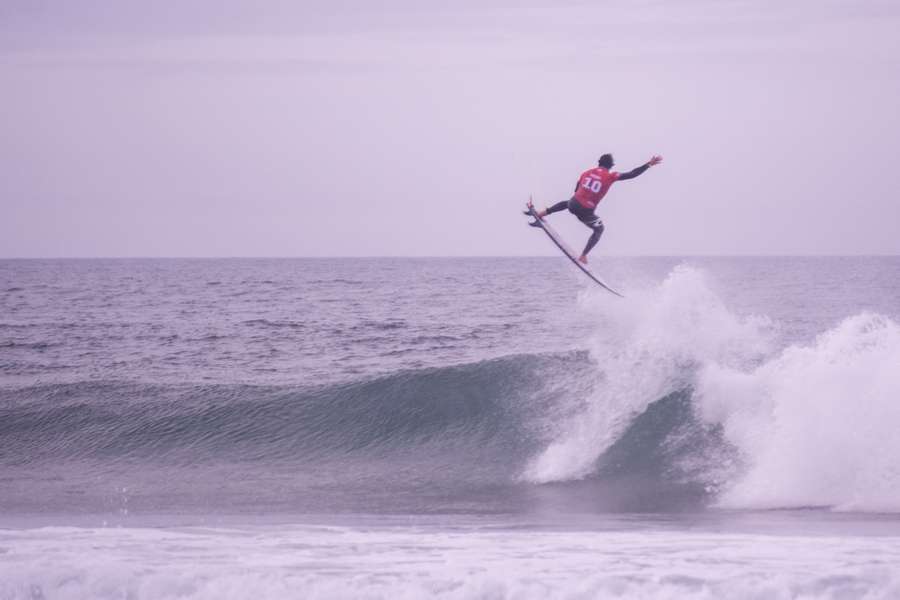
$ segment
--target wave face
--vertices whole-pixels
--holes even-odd
[[[512,357],[458,366],[401,372],[360,382],[315,387],[231,385],[158,385],[123,382],[88,382],[41,385],[6,391],[0,414],[0,451],[7,462],[26,464],[62,458],[122,458],[203,460],[288,461],[319,456],[361,453],[388,453],[421,446],[443,447],[470,444],[493,446],[497,453],[516,449],[534,414],[548,397],[537,373],[587,361],[585,352],[557,355]]]
[[[192,506],[252,502],[260,504],[290,502],[289,509],[320,509],[343,504],[348,509],[388,510],[397,507],[395,492],[452,495],[487,486],[511,484],[511,475],[544,443],[541,425],[571,388],[548,384],[541,374],[590,368],[587,352],[524,355],[455,366],[405,371],[352,383],[312,387],[228,385],[153,385],[124,382],[88,382],[31,386],[0,391],[0,466],[8,472],[25,473],[26,483],[3,491],[4,504],[28,509],[48,498],[46,509],[58,509],[53,497],[64,503],[93,494],[98,480],[107,488],[82,502],[84,511],[96,504],[159,507],[178,500]],[[368,503],[373,494],[380,494],[379,506]],[[341,500],[344,495],[357,497],[355,502]]]
[[[92,501],[105,506],[141,506],[155,506],[213,486],[220,497],[222,474],[234,480],[224,492],[234,502],[252,491],[256,502],[275,501],[286,492],[303,496],[313,489],[323,491],[313,501],[329,504],[326,496],[343,493],[370,497],[374,493],[396,494],[383,500],[396,509],[399,493],[485,494],[505,496],[506,507],[522,508],[531,502],[520,481],[531,460],[553,441],[556,423],[579,418],[571,399],[591,397],[600,383],[584,375],[598,372],[596,364],[585,351],[547,355],[523,355],[466,365],[398,373],[361,382],[304,389],[290,387],[157,385],[116,382],[57,384],[20,388],[3,401],[0,411],[0,462],[8,469],[50,472],[66,481],[63,497],[97,478],[122,482],[111,495],[85,500],[88,511]],[[695,419],[689,389],[661,397],[628,422],[613,444],[594,461],[589,477],[563,490],[559,500],[587,509],[659,509],[706,501],[711,489],[697,463],[708,464],[707,451],[719,457],[721,440],[716,431]],[[12,497],[12,505],[31,506],[29,498]],[[48,497],[61,494],[53,486],[44,488]],[[216,503],[203,494],[191,502]],[[258,489],[260,472],[267,474],[263,489]]]

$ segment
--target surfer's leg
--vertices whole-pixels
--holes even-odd
[[[598,242],[605,228],[601,220],[595,217],[592,223],[584,221],[593,231],[582,253],[582,257],[586,257],[591,250]]]
[[[550,214],[564,210],[569,207],[568,206],[569,201],[562,201],[540,211],[536,211],[538,216],[542,218]],[[524,211],[527,216],[531,213],[528,211]]]
[[[578,260],[582,263],[587,264],[587,255],[599,240],[604,230],[603,222],[594,214],[593,210],[583,206],[573,197],[568,203],[568,210],[580,220],[584,225],[594,230]]]
[[[550,214],[564,210],[568,207],[568,201],[564,201],[557,203],[552,206],[541,211],[536,211],[537,216],[542,219],[543,218]],[[528,224],[531,226],[536,227],[540,227],[540,223],[536,220]],[[526,215],[532,214],[528,211],[524,211]]]
[[[567,209],[569,205],[569,200],[565,200],[557,203],[550,207],[546,209],[541,215],[542,217],[553,213],[562,211]]]
[[[592,213],[588,215],[578,215],[580,221],[590,228],[591,228],[593,232],[588,240],[582,253],[578,260],[584,264],[587,264],[587,255],[599,240],[604,230],[604,226],[601,220],[595,215]]]

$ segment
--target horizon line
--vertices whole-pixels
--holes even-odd
[[[562,257],[557,254],[527,255],[486,255],[331,255],[325,256],[303,255],[208,255],[158,256],[147,255],[127,256],[0,256],[0,261],[29,260],[323,260],[346,259],[482,259],[525,259]],[[684,254],[620,254],[599,256],[595,258],[625,259],[640,258],[885,258],[900,257],[900,253],[848,254],[829,253],[825,254],[722,254],[686,253]]]

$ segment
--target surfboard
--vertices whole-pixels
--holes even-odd
[[[578,255],[573,252],[554,229],[543,219],[539,216],[531,203],[526,205],[531,216],[535,218],[541,228],[554,243],[570,260],[574,264],[586,275],[592,280],[606,290],[620,297],[624,297],[623,295],[605,283],[600,277],[596,275],[585,265],[578,261]]]

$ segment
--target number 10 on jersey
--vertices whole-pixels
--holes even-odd
[[[598,179],[588,176],[582,182],[582,187],[586,188],[595,193],[599,193],[602,187],[602,183],[600,179]]]

